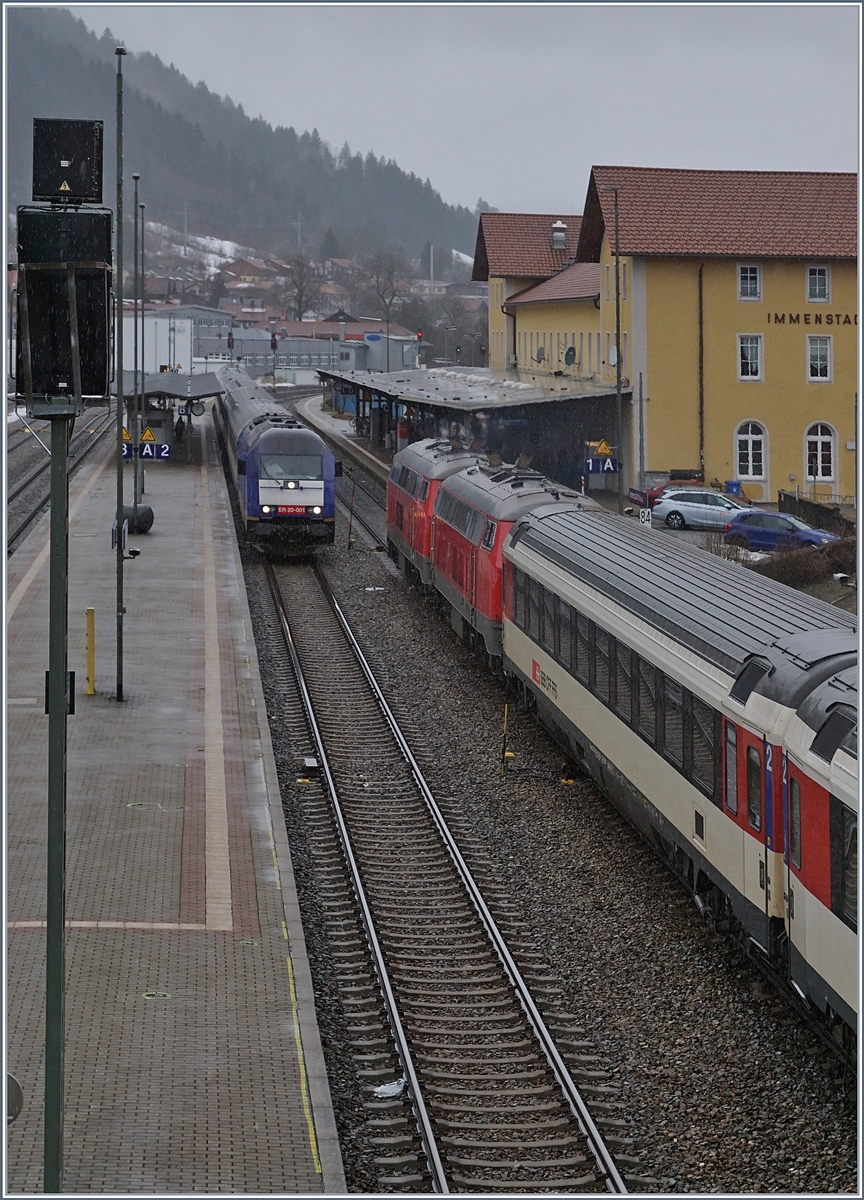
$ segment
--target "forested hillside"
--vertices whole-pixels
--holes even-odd
[[[402,171],[395,163],[343,149],[334,154],[314,131],[301,133],[246,116],[242,107],[189,80],[152,54],[125,56],[124,172],[130,187],[132,171],[139,171],[148,218],[181,229],[185,202],[189,232],[235,239],[264,253],[296,253],[298,217],[304,251],[314,253],[331,226],[344,253],[369,254],[378,248],[401,247],[409,256],[418,257],[427,242],[473,254],[477,220],[469,209],[445,204],[429,182]],[[7,170],[9,207],[31,201],[32,117],[101,118],[105,123],[104,203],[114,206],[115,148],[116,42],[108,35],[97,38],[65,9],[11,8],[7,10]]]

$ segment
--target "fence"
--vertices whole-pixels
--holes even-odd
[[[842,537],[854,537],[856,533],[856,522],[841,516],[840,503],[848,503],[855,498],[837,496],[825,497],[826,502],[812,500],[796,493],[780,490],[778,494],[778,511],[797,516],[815,527],[837,534]]]

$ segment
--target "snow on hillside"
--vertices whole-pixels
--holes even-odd
[[[215,275],[225,264],[238,258],[255,256],[254,250],[233,241],[205,235],[189,235],[186,249],[184,254],[184,238],[181,232],[160,223],[147,221],[146,226],[147,231],[161,241],[160,253],[173,256],[186,262],[193,270],[197,267],[209,275]]]

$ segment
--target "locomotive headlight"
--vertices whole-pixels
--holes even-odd
[[[312,510],[313,514],[318,515],[320,515],[322,510],[320,506],[314,506]]]
[[[262,508],[262,512],[264,513],[268,513],[272,510],[271,509],[269,505],[263,505]]]
[[[292,480],[286,483],[286,487],[289,489],[294,489],[298,485]]]

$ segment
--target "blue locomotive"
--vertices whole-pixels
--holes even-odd
[[[213,410],[214,422],[226,449],[248,543],[275,554],[303,553],[335,541],[335,477],[341,474],[341,466],[320,437],[276,405],[263,388],[257,385],[243,369],[227,368],[219,372],[224,392],[218,397]]]

